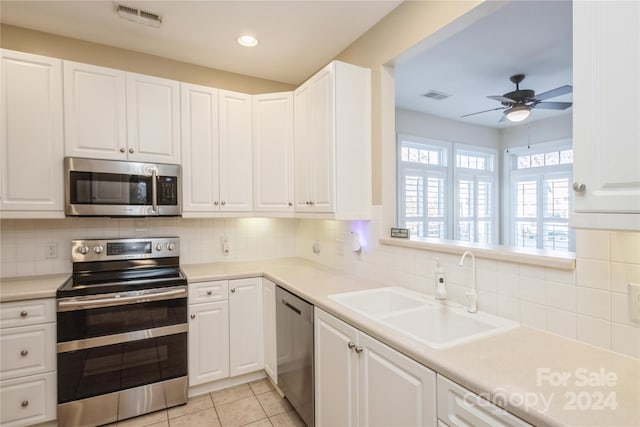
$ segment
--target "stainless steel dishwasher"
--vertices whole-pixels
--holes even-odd
[[[277,362],[278,385],[284,395],[301,417],[308,427],[314,427],[314,344],[313,305],[291,293],[277,286],[276,293]]]

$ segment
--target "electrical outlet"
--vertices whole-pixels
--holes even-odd
[[[223,255],[227,256],[228,255],[230,254],[230,247],[229,242],[227,237],[222,237],[222,245]]]
[[[58,244],[55,242],[50,242],[46,244],[45,249],[45,258],[48,259],[54,259],[58,257]]]
[[[629,316],[631,320],[636,322],[640,322],[640,284],[632,283],[628,283],[629,295]]]

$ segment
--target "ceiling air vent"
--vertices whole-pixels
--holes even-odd
[[[434,90],[430,90],[430,91],[422,95],[423,97],[440,101],[445,99],[451,97],[452,95],[441,92]]]
[[[163,18],[159,15],[151,12],[120,4],[115,4],[115,9],[118,14],[121,18],[125,19],[141,24],[143,24],[155,27],[160,27]]]

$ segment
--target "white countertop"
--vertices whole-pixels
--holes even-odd
[[[477,393],[532,424],[542,426],[640,426],[640,360],[534,329],[522,327],[500,334],[443,349],[435,349],[404,336],[381,324],[371,321],[328,298],[330,294],[381,287],[381,283],[322,266],[302,259],[293,258],[255,262],[198,264],[181,266],[190,282],[264,276],[296,294],[444,376]],[[5,279],[0,282],[0,301],[53,297],[57,288],[67,279],[68,274],[25,278]],[[553,383],[564,375],[564,381]],[[596,408],[600,402],[603,407],[600,411]]]

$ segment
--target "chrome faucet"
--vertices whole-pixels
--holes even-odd
[[[462,267],[465,259],[467,255],[471,256],[472,262],[472,287],[471,291],[464,293],[467,298],[467,311],[471,313],[477,312],[477,304],[476,281],[476,270],[475,257],[473,253],[469,251],[465,251],[462,255],[459,263],[459,267]]]

